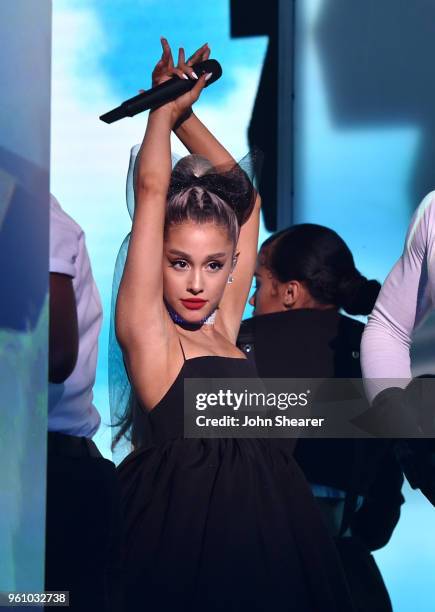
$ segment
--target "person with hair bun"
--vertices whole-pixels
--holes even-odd
[[[118,467],[123,501],[125,529],[125,588],[127,612],[142,610],[205,612],[281,610],[347,612],[353,609],[336,551],[306,484],[290,453],[276,452],[266,439],[184,439],[184,378],[255,378],[256,371],[235,344],[255,265],[261,202],[245,172],[189,109],[202,92],[206,76],[199,76],[191,92],[151,112],[135,166],[135,206],[131,236],[116,305],[116,329],[136,403],[149,423],[150,441],[136,447]],[[178,67],[174,69],[169,44],[163,39],[163,56],[154,73],[156,84],[175,74],[195,78],[190,64],[209,57],[206,44],[186,63],[180,49]],[[182,159],[171,172],[170,135],[172,128],[193,155]]]
[[[259,256],[259,262],[263,269],[267,261],[266,268],[273,273],[273,278],[267,273],[265,280],[272,292],[265,288],[261,272],[257,267],[256,280],[258,289],[250,302],[255,308],[256,314],[261,314],[265,312],[303,309],[307,308],[318,310],[333,309],[337,310],[341,308],[350,314],[357,315],[366,315],[371,312],[380,289],[380,284],[374,280],[368,280],[356,269],[352,254],[346,244],[336,232],[326,227],[314,224],[300,224],[281,231],[271,236],[263,243]]]
[[[371,312],[380,289],[380,284],[363,276],[356,267],[350,249],[336,232],[324,226],[307,223],[293,226],[273,234],[262,245],[258,255],[255,273],[255,291],[250,300],[255,316],[242,322],[237,344],[255,364],[260,376],[266,378],[361,378],[359,353],[364,324],[340,313],[340,309],[352,315],[366,315]],[[298,440],[294,456],[310,484],[313,493],[340,554],[356,610],[360,612],[391,612],[391,603],[381,575],[370,552],[383,546],[387,543],[398,520],[403,499],[401,495],[402,473],[388,441],[343,439],[305,439]]]

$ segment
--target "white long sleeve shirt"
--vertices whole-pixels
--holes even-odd
[[[410,351],[413,331],[435,305],[435,190],[425,197],[413,215],[407,234],[404,251],[385,281],[363,335],[361,347],[361,364],[367,393],[370,401],[383,389],[393,386],[405,387],[411,379],[411,364]]]

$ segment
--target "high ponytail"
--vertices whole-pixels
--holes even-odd
[[[165,226],[165,232],[172,225],[190,221],[198,223],[212,222],[226,228],[232,241],[237,242],[240,227],[248,220],[252,212],[257,194],[247,170],[255,177],[254,163],[256,156],[250,153],[238,163],[233,162],[215,167],[204,157],[197,155],[189,155],[183,158],[177,163],[172,172],[168,192]]]

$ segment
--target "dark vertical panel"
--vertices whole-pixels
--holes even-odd
[[[279,0],[278,15],[278,77],[277,90],[278,94],[277,147],[277,229],[283,229],[293,224],[294,166],[293,162],[294,142],[294,72],[295,50],[295,33],[294,29],[295,17],[295,0]]]
[[[293,216],[291,198],[293,178],[293,137],[291,128],[293,112],[293,102],[290,92],[292,88],[294,55],[293,48],[293,0],[288,0],[289,11],[283,1],[280,9],[280,0],[256,0],[252,1],[240,0],[231,0],[231,33],[233,37],[267,35],[269,42],[248,132],[250,146],[256,146],[262,150],[265,156],[260,185],[263,203],[263,211],[266,228],[270,231],[274,231]],[[284,80],[284,89],[280,84],[280,70],[287,70]],[[279,9],[286,20],[279,24]],[[281,126],[282,132],[278,142],[278,136]],[[278,206],[282,208],[282,212],[278,214]],[[278,159],[278,146],[281,152]],[[282,37],[280,44],[279,31]]]

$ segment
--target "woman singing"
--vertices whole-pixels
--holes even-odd
[[[256,372],[235,344],[255,265],[261,203],[245,173],[189,109],[201,94],[208,76],[194,75],[191,65],[209,56],[206,44],[186,63],[182,49],[174,69],[170,48],[163,39],[163,55],[154,73],[155,84],[175,75],[197,79],[192,91],[151,112],[136,166],[134,223],[117,302],[116,329],[137,404],[147,416],[152,441],[133,451],[119,467],[126,523],[125,562],[127,610],[277,611],[318,612],[352,610],[340,564],[309,489],[289,452],[274,449],[267,439],[183,439],[184,378],[254,377]],[[183,158],[171,172],[170,134],[175,124],[177,135],[193,155]]]

